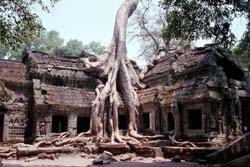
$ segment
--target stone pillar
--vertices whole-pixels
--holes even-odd
[[[203,109],[202,118],[203,119],[202,122],[202,128],[206,134],[207,133],[208,133],[210,129],[211,125],[210,127],[209,116],[211,113],[212,115],[211,110],[211,103],[207,102],[206,104],[205,102],[205,105]]]
[[[165,110],[165,105],[161,103],[160,104],[161,111],[162,115],[161,113],[161,118],[160,118],[162,123],[161,124],[161,133],[164,134],[167,132],[168,132],[168,122],[167,124],[168,116],[166,108]]]
[[[155,123],[156,119],[156,112],[155,114],[156,111],[155,106],[153,110],[155,112],[151,112],[149,113],[150,121],[150,129],[152,129],[155,134],[156,132],[156,121]]]
[[[77,134],[77,116],[75,114],[71,113],[68,118],[68,131],[74,134]]]
[[[172,109],[172,113],[174,118],[175,134],[176,138],[180,138],[181,136],[181,130],[180,119],[180,115],[177,103],[175,100],[171,105]]]

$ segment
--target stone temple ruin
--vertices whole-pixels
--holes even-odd
[[[177,50],[173,52],[154,60],[151,65],[147,65],[147,70],[142,81],[148,86],[144,89],[139,91],[140,111],[140,133],[148,135],[155,134],[164,134],[167,139],[168,134],[174,134],[177,139],[190,141],[202,146],[214,148],[218,147],[231,140],[237,139],[250,130],[250,75],[249,71],[236,63],[230,57],[231,53],[224,49],[210,45],[193,49],[189,48]],[[45,53],[37,52],[28,52],[23,54],[22,62],[0,60],[0,142],[7,143],[25,142],[29,143],[38,139],[46,138],[62,132],[68,131],[75,134],[87,131],[90,125],[91,106],[92,102],[95,98],[95,88],[99,81],[96,74],[84,71],[85,64],[79,59],[91,55],[84,52],[78,57],[51,56]],[[128,127],[128,119],[125,108],[122,104],[119,109],[119,125],[120,133],[125,134]],[[162,150],[164,154],[169,155],[176,153],[181,154],[181,150],[177,150],[173,147],[164,147]],[[139,68],[134,63],[134,67],[139,71]],[[211,155],[211,162],[215,158]]]

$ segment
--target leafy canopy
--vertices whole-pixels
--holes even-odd
[[[88,44],[84,45],[83,50],[84,50],[86,51],[94,54],[101,55],[105,53],[105,46],[102,46],[100,42],[97,42],[93,41]]]
[[[43,28],[37,14],[33,13],[31,9],[32,5],[38,5],[42,7],[42,9],[48,11],[48,8],[46,4],[41,0],[1,0],[0,3],[0,41],[3,45],[13,47],[17,47],[24,43],[28,43],[35,36],[37,36]],[[59,0],[49,0],[52,5]]]
[[[242,39],[240,41],[236,48],[233,49],[234,55],[235,53],[235,58],[238,59],[250,69],[250,21],[249,21],[247,26],[247,30],[244,34]],[[250,20],[250,15],[249,13],[248,20]]]
[[[90,52],[94,54],[101,55],[105,53],[105,47],[100,44],[102,43],[93,41],[89,43],[84,45],[81,41],[74,39],[70,39],[64,46],[64,39],[60,37],[60,33],[56,31],[53,30],[48,32],[44,30],[40,34],[40,36],[36,36],[31,40],[30,40],[28,44],[26,43],[21,44],[19,47],[13,48],[7,47],[2,43],[0,41],[0,59],[20,60],[22,53],[23,49],[29,50],[33,50],[47,53],[51,55],[59,55],[76,56],[80,54],[83,50]]]
[[[230,28],[232,24],[233,19],[238,17],[247,16],[250,12],[250,0],[161,0],[161,5],[166,12],[166,17],[167,25],[164,31],[163,36],[168,39],[182,39],[192,41],[200,38],[207,39],[213,39],[213,42],[225,47],[228,48],[232,47],[235,42],[235,35]]]

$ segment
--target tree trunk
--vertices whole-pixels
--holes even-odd
[[[83,59],[86,65],[86,70],[93,71],[100,71],[99,77],[105,78],[106,82],[104,85],[100,84],[96,89],[96,98],[92,106],[91,127],[89,132],[95,135],[102,137],[106,132],[104,119],[104,115],[108,115],[108,132],[111,132],[107,135],[110,136],[113,141],[123,142],[123,141],[119,134],[118,123],[119,125],[118,118],[119,94],[123,102],[127,111],[129,118],[129,135],[136,137],[142,137],[139,135],[137,135],[137,129],[136,118],[138,117],[136,105],[137,103],[137,95],[133,87],[139,87],[143,86],[140,82],[138,77],[132,65],[127,56],[126,39],[126,35],[128,19],[136,9],[138,4],[138,0],[125,0],[119,9],[117,13],[112,40],[107,53],[103,58],[98,60],[95,62],[91,62],[87,59]],[[110,107],[105,107],[105,103],[108,99]],[[109,114],[104,114],[105,111]],[[118,87],[119,93],[117,90]]]

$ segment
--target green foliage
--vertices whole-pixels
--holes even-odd
[[[32,47],[33,50],[41,51],[45,52],[49,54],[54,54],[63,47],[64,40],[61,37],[60,39],[60,35],[59,32],[52,30],[53,31],[49,31],[44,37],[40,38],[41,40],[39,44],[40,44],[39,48],[34,47],[33,49]],[[40,50],[39,49],[40,47]]]
[[[4,47],[6,46],[1,43],[0,44],[0,58],[3,59],[7,56],[9,49],[6,47]]]
[[[76,56],[80,54],[83,50],[90,52],[94,54],[100,55],[105,53],[105,47],[100,44],[102,43],[98,42],[90,42],[89,44],[83,45],[83,43],[82,42],[75,39],[73,39],[69,40],[64,46],[64,39],[61,38],[59,32],[53,30],[48,32],[45,31],[41,31],[39,36],[35,36],[32,40],[26,43],[21,44],[20,47],[13,48],[9,47],[7,47],[2,43],[0,43],[0,59],[20,60],[23,50],[31,50],[43,52],[47,53],[51,55],[59,55]]]
[[[88,44],[84,45],[83,50],[87,51],[87,52],[99,55],[101,55],[105,53],[105,47],[100,44],[102,43],[93,41]]]
[[[68,53],[73,55],[77,55],[83,50],[83,46],[82,42],[75,39],[73,41],[72,39],[68,41],[65,47],[65,50],[66,48]]]
[[[234,54],[236,59],[240,59],[238,60],[240,61],[250,69],[250,21],[249,21],[248,25],[247,26],[247,30],[244,34],[243,38],[241,39],[239,44],[238,44],[236,48],[233,49]],[[250,14],[248,17],[248,20],[250,20],[250,18]]]
[[[77,55],[83,50],[83,46],[82,42],[75,39],[74,40],[70,39],[72,40],[69,40],[65,46],[60,47],[60,48],[55,50],[54,53],[56,55],[69,55],[67,56]]]
[[[18,48],[12,49],[10,49],[4,45],[5,44],[0,43],[0,59],[4,59],[15,60],[20,60],[21,58],[22,49]]]
[[[190,41],[195,40],[200,38],[207,39],[213,39],[215,43],[217,43],[227,48],[232,47],[235,41],[235,35],[230,28],[232,24],[233,19],[237,17],[246,16],[250,11],[250,0],[162,0],[161,5],[166,12],[166,20],[168,24],[164,31],[164,37],[168,39],[182,39]]]
[[[48,7],[44,4],[42,0],[1,0],[0,3],[0,42],[4,45],[8,47],[14,47],[12,48],[20,47],[23,43],[27,43],[36,36],[38,35],[43,28],[37,14],[33,13],[31,9],[32,6],[37,4],[42,7],[43,10],[48,10]],[[50,0],[51,4],[53,5],[57,0]]]

